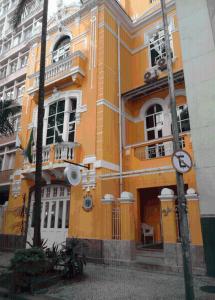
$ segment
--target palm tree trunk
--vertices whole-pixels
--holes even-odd
[[[41,40],[41,45],[40,68],[39,86],[38,105],[38,109],[37,132],[36,155],[36,162],[35,185],[35,207],[34,211],[35,217],[33,243],[34,247],[39,247],[41,244],[41,199],[42,177],[42,157],[43,135],[43,129],[44,107],[44,101],[45,91],[44,87],[45,83],[45,75],[46,53],[46,48],[47,26],[48,4],[48,0],[44,0],[43,9],[42,29]]]

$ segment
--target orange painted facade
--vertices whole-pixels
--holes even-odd
[[[161,87],[160,82],[165,81],[167,77],[167,70],[159,71],[158,79],[153,82],[154,88],[147,92],[147,88],[150,84],[144,82],[144,75],[151,67],[150,59],[149,34],[161,26],[161,18],[159,0],[149,5],[149,1],[133,0],[123,0],[120,7],[117,1],[109,1],[97,6],[90,5],[88,9],[83,8],[77,16],[69,16],[67,21],[58,24],[53,18],[49,23],[47,46],[47,70],[45,103],[53,103],[65,97],[77,98],[75,134],[72,162],[89,165],[92,173],[82,170],[82,180],[85,175],[89,177],[77,186],[67,186],[70,191],[70,203],[68,237],[73,236],[84,239],[107,240],[129,240],[142,243],[141,223],[146,223],[154,229],[154,241],[158,243],[175,243],[179,240],[173,198],[163,203],[159,197],[164,188],[176,191],[175,173],[171,161],[171,124],[167,81]],[[40,50],[40,44],[37,40],[31,49],[25,93],[23,101],[20,138],[23,149],[27,146],[32,129],[35,123],[38,92],[38,78]],[[14,178],[20,183],[18,194],[14,194],[12,185],[8,210],[22,206],[23,194],[30,199],[34,184],[35,165],[26,161],[21,150],[17,150],[16,159],[16,170],[19,170]],[[44,164],[44,187],[56,183],[66,185],[62,172],[67,165],[62,158],[56,156],[58,146],[54,143],[48,146],[48,157]],[[171,3],[168,14],[171,25],[171,33],[173,49],[173,68],[175,74],[183,73],[182,59],[175,7]],[[160,125],[155,129],[158,136],[148,140],[146,118],[148,109],[157,103],[163,108],[163,118]],[[189,202],[190,227],[193,244],[202,246],[201,228],[196,229],[193,218],[199,223],[198,200]],[[62,36],[70,36],[70,56],[53,63],[53,50],[55,45]],[[186,105],[186,92],[184,83],[182,79],[176,83],[177,106]],[[14,221],[20,222],[20,218],[12,216],[8,213],[4,233],[9,234],[21,234],[20,230],[14,230]],[[122,104],[122,183],[120,187],[120,176],[119,100]],[[193,157],[191,137],[191,131],[185,131],[181,133],[184,148]],[[195,169],[184,175],[186,190],[192,188],[196,190]],[[90,211],[83,210],[83,198],[89,194],[93,197],[93,207]],[[119,192],[130,192],[134,196],[124,201]],[[145,91],[134,96],[133,92],[141,88]],[[165,216],[163,210],[168,208],[172,211]],[[136,15],[137,21],[132,21],[127,14],[134,19]],[[120,88],[122,97],[118,97]],[[119,56],[120,58],[120,75],[119,72]],[[159,129],[163,131],[160,137]],[[113,196],[110,200],[107,195]]]

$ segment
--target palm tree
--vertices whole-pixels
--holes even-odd
[[[0,135],[9,135],[14,133],[14,118],[13,118],[16,114],[20,112],[20,106],[15,104],[13,100],[4,100],[6,101],[0,100]]]
[[[48,0],[43,0],[43,11],[42,24],[41,43],[40,66],[39,88],[38,101],[38,115],[37,124],[41,124],[37,128],[36,158],[35,184],[35,195],[34,218],[35,219],[34,228],[33,245],[36,247],[40,247],[41,243],[41,228],[40,230],[41,222],[41,199],[42,177],[42,152],[43,130],[44,106],[44,98],[45,92],[44,88],[45,82],[45,72],[46,50],[47,24],[48,6]],[[21,21],[22,15],[26,7],[32,0],[19,0],[19,2],[13,19],[13,23],[14,29],[19,25]]]

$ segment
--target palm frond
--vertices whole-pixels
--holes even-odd
[[[6,135],[13,134],[14,132],[14,124],[15,120],[13,118],[16,114],[20,112],[20,106],[15,104],[13,100],[8,100],[2,101],[1,99],[0,104],[0,134],[2,135]]]
[[[12,24],[14,29],[18,28],[17,27],[21,22],[22,15],[27,5],[27,4],[31,2],[31,0],[19,0],[19,2],[12,18]]]

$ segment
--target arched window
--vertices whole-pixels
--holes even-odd
[[[161,138],[163,137],[163,111],[162,106],[158,104],[153,104],[155,105],[150,106],[147,111],[146,114],[146,128],[147,134],[146,132],[147,138],[147,140],[151,140]]]
[[[69,54],[70,46],[70,42],[71,40],[69,36],[63,36],[56,44],[53,50],[53,56],[52,54],[53,60],[53,62],[58,62],[58,61],[66,58]]]

